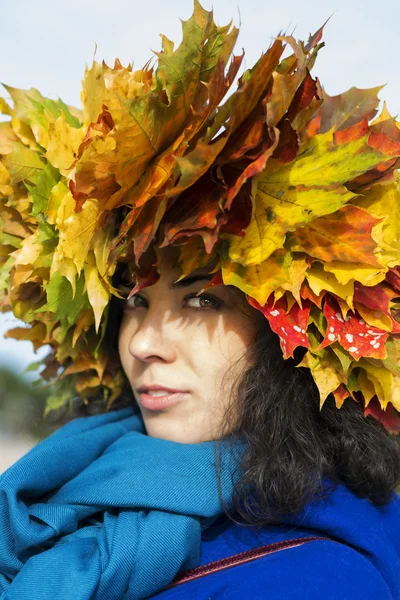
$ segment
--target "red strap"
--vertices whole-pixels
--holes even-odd
[[[168,585],[164,587],[162,591],[178,585],[233,566],[254,560],[260,557],[282,550],[294,547],[313,541],[325,540],[336,541],[329,537],[311,536],[309,537],[303,537],[290,540],[272,543],[257,548],[242,552],[226,558],[215,561],[209,563],[183,572],[177,575],[175,579]]]

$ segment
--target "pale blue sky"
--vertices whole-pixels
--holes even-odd
[[[63,2],[56,0],[3,0],[1,15],[0,57],[1,55],[0,81],[13,86],[24,88],[36,87],[43,94],[52,98],[61,97],[66,103],[79,106],[80,83],[86,63],[91,63],[97,43],[96,60],[104,59],[111,65],[117,56],[123,64],[133,61],[138,69],[151,57],[151,49],[160,50],[159,33],[163,33],[178,44],[182,35],[179,18],[186,19],[192,14],[192,0],[106,0],[70,0]],[[354,85],[360,88],[388,84],[379,96],[387,101],[389,110],[394,114],[400,113],[400,81],[398,63],[400,52],[400,37],[398,33],[398,0],[390,0],[380,4],[371,0],[336,0],[332,1],[296,0],[275,1],[245,0],[235,3],[224,0],[201,0],[207,10],[213,7],[216,23],[223,26],[232,18],[235,25],[242,27],[235,53],[240,54],[242,46],[246,51],[245,66],[250,67],[269,45],[272,37],[281,31],[294,32],[295,37],[303,39],[316,30],[331,16],[325,30],[326,47],[320,53],[313,73],[318,76],[329,94],[337,94]],[[40,359],[40,352],[35,355],[30,342],[15,342],[1,337],[5,330],[19,324],[8,314],[0,315],[0,365],[8,364],[20,372],[31,362]]]

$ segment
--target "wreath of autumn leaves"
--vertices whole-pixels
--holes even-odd
[[[298,346],[306,350],[301,366],[310,367],[323,401],[333,392],[338,409],[350,395],[393,433],[400,432],[400,197],[399,193],[400,125],[384,108],[377,118],[379,88],[364,90],[353,88],[339,96],[329,97],[310,73],[322,44],[322,28],[305,43],[280,35],[256,63],[239,77],[236,91],[227,95],[237,76],[244,56],[232,55],[238,32],[233,26],[216,27],[213,16],[195,0],[193,16],[183,23],[183,39],[178,48],[162,35],[162,51],[140,71],[116,61],[113,68],[96,62],[85,73],[81,95],[82,111],[42,96],[38,91],[6,87],[10,101],[0,98],[0,109],[10,118],[0,123],[0,306],[28,324],[8,331],[6,336],[31,341],[35,350],[44,345],[51,346],[41,376],[53,385],[47,411],[70,401],[76,393],[88,401],[102,390],[109,408],[122,390],[123,377],[106,352],[104,338],[111,295],[120,295],[111,282],[117,264],[122,262],[133,285],[132,294],[158,279],[153,247],[178,246],[181,278],[199,266],[217,264],[211,286],[220,282],[241,288],[251,304],[263,312],[280,341],[284,358],[291,357]]]

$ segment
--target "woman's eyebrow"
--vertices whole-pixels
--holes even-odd
[[[210,281],[214,277],[215,273],[208,274],[201,274],[189,276],[179,281],[168,284],[169,289],[174,289],[188,287],[198,281]],[[119,289],[130,290],[132,286],[122,283],[118,287]]]
[[[169,289],[173,289],[187,287],[198,281],[208,281],[212,279],[215,275],[215,273],[211,273],[207,274],[202,274],[190,276],[176,282],[174,282],[168,285]]]

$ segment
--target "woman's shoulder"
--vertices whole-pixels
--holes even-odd
[[[261,589],[268,590],[268,599],[273,600],[277,599],[298,600],[302,599],[313,600],[346,598],[353,600],[359,599],[368,600],[394,600],[383,577],[366,556],[346,545],[332,540],[315,540],[261,558],[248,564],[248,569],[243,569],[241,576],[246,580],[246,585],[255,593],[248,596],[262,598]],[[235,589],[240,578],[238,571],[234,576],[236,581]],[[231,600],[242,597],[238,589],[237,596],[230,596]]]
[[[371,600],[393,600],[390,590],[380,574],[367,558],[353,548],[332,540],[316,540],[265,555],[250,561],[224,568],[178,585],[156,595],[153,599],[174,600],[193,598],[200,600],[211,598],[238,600],[244,598],[278,600],[336,600],[340,598]]]

